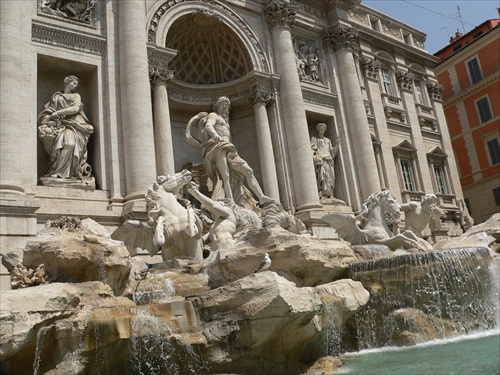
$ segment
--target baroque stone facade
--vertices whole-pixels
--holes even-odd
[[[177,173],[185,166],[202,163],[201,153],[184,142],[186,126],[192,116],[209,108],[221,95],[231,98],[230,120],[232,143],[253,170],[263,192],[313,228],[326,209],[319,198],[310,140],[318,123],[327,124],[326,138],[339,141],[335,170],[335,198],[346,203],[341,210],[358,213],[365,198],[385,187],[391,190],[400,203],[418,202],[427,194],[435,194],[449,218],[444,223],[451,229],[459,211],[457,202],[463,198],[441,103],[441,88],[432,71],[437,60],[424,50],[425,34],[365,6],[358,0],[328,1],[300,0],[257,0],[242,2],[219,0],[54,1],[40,0],[1,0],[0,7],[1,27],[1,118],[0,237],[2,250],[20,247],[41,228],[46,220],[69,214],[81,218],[91,217],[113,231],[126,219],[146,217],[145,193],[156,176]],[[77,92],[93,130],[88,142],[88,159],[95,182],[94,189],[79,189],[72,185],[45,186],[39,181],[49,172],[50,160],[38,138],[36,118],[54,93],[65,89],[60,83],[70,74],[79,77]]]

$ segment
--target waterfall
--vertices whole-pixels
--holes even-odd
[[[435,338],[441,338],[474,331],[489,329],[498,325],[498,281],[491,267],[491,257],[487,248],[461,248],[456,249],[403,255],[384,259],[375,259],[351,264],[350,269],[351,278],[361,282],[370,293],[370,300],[367,306],[354,317],[357,337],[358,349],[374,348],[391,345],[402,345],[426,341]]]
[[[33,373],[34,375],[38,375],[40,370],[40,366],[43,349],[44,340],[46,336],[48,331],[48,327],[40,327],[36,335],[36,340],[35,359],[33,365]]]

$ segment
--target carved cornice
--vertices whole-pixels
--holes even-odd
[[[267,22],[270,24],[271,28],[279,27],[280,26],[291,27],[295,23],[297,11],[297,8],[282,0],[273,0],[266,9],[265,13]]]
[[[398,78],[399,84],[400,89],[402,90],[413,91],[414,74],[410,72],[407,72],[399,70],[396,73],[396,77]]]
[[[32,41],[35,42],[67,49],[99,56],[103,56],[105,52],[106,43],[106,38],[99,36],[84,33],[58,29],[50,26],[43,25],[39,23],[33,22],[32,25]]]
[[[165,13],[175,6],[182,3],[191,2],[205,3],[210,5],[211,10],[217,10],[225,14],[238,24],[239,26],[249,38],[254,45],[264,68],[264,72],[271,72],[266,58],[262,48],[256,35],[253,31],[241,17],[230,8],[219,2],[214,0],[166,0],[159,7],[154,14],[150,22],[148,29],[148,42],[155,43],[157,30],[159,24]]]
[[[364,71],[366,77],[371,79],[378,80],[380,68],[381,68],[381,63],[382,62],[367,58],[362,59],[362,64]]]
[[[330,0],[329,3],[330,7],[334,7],[339,8],[343,10],[348,11],[350,10],[361,3],[361,0]]]
[[[335,51],[342,49],[349,49],[353,51],[359,51],[358,36],[357,30],[356,30],[351,27],[343,25],[338,25],[338,26],[325,31],[325,38]]]
[[[427,88],[431,99],[437,101],[442,102],[442,99],[443,85],[436,83],[437,82],[428,81],[427,84]]]
[[[271,104],[275,99],[275,96],[273,92],[265,91],[256,89],[256,90],[251,93],[251,94],[247,96],[247,100],[250,104],[255,105],[259,103],[263,103],[267,106]]]
[[[304,102],[312,104],[319,105],[323,107],[336,108],[338,104],[338,98],[334,95],[326,93],[316,92],[318,91],[309,90],[305,88],[302,88],[302,94]]]
[[[153,44],[149,44],[147,49],[148,61],[150,67],[155,67],[165,69],[167,68],[170,61],[177,55],[177,51],[172,49],[159,47]]]
[[[199,103],[203,103],[210,104],[214,102],[221,96],[227,96],[232,100],[237,98],[241,98],[245,99],[256,91],[268,92],[275,93],[279,86],[279,77],[275,75],[261,73],[255,71],[237,80],[222,84],[201,86],[199,85],[190,85],[180,81],[173,79],[169,82],[169,97],[178,101],[191,103],[195,101]]]
[[[168,83],[174,76],[174,71],[172,70],[164,69],[156,67],[155,68],[154,66],[149,68],[149,75],[151,84],[154,85],[158,83]]]

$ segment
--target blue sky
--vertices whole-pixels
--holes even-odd
[[[457,29],[462,33],[467,32],[489,19],[494,19],[499,18],[496,8],[500,7],[500,0],[468,0],[466,1],[454,0],[362,0],[362,3],[372,8],[382,12],[420,30],[428,35],[425,44],[429,53],[433,54],[444,47],[449,43],[450,36],[454,36]],[[460,7],[460,12],[463,23],[460,20],[457,7]]]

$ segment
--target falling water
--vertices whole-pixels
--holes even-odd
[[[38,375],[40,370],[40,366],[43,349],[43,344],[48,330],[47,327],[42,327],[37,331],[36,344],[35,359],[33,365],[33,373],[34,375]]]
[[[107,283],[107,273],[105,265],[104,256],[105,251],[103,250],[95,250],[95,266],[99,279],[102,283]]]
[[[498,307],[494,301],[499,297],[491,298],[494,293],[498,294],[498,287],[490,268],[491,257],[487,248],[463,248],[405,255],[384,259],[376,259],[351,264],[350,270],[352,279],[361,281],[370,294],[370,300],[365,308],[355,315],[358,345],[358,350],[400,344],[396,338],[402,322],[411,326],[411,320],[417,321],[422,317],[428,318],[436,332],[443,337],[473,331],[490,329],[498,324]],[[427,338],[417,336],[416,341],[423,341]]]
[[[169,302],[176,294],[175,288],[172,279],[163,276],[152,279],[146,281],[148,282],[141,282],[138,286],[136,290],[133,295],[134,302],[138,305],[144,305],[152,303],[165,302]]]
[[[331,356],[338,357],[340,353],[340,345],[341,341],[340,332],[340,327],[336,305],[323,301],[323,321],[325,334],[324,343],[324,356]]]
[[[151,314],[145,310],[140,310],[131,322],[131,331],[132,337],[129,346],[129,358],[125,366],[120,373],[139,375],[174,374],[198,374],[207,373],[207,369],[200,354],[190,345],[180,345],[171,331],[169,323],[161,320]]]

